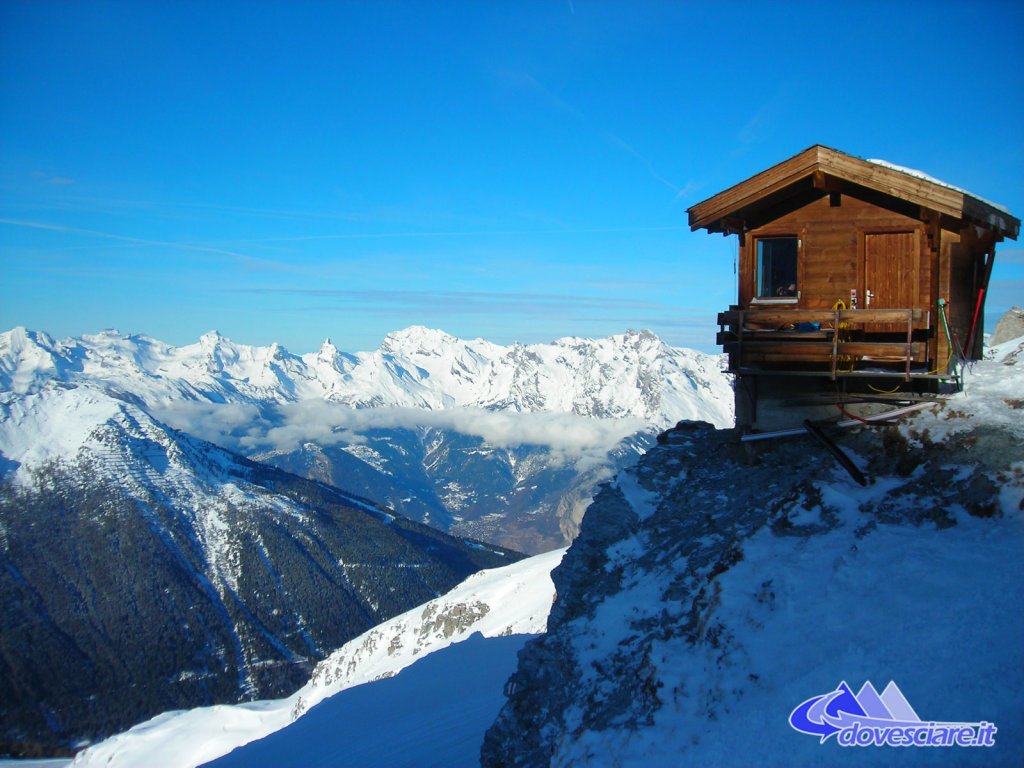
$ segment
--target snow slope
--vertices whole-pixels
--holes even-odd
[[[867,491],[840,478],[832,484],[821,505],[801,513],[800,524],[821,524],[825,509],[839,511],[828,523],[838,528],[811,547],[800,537],[782,538],[765,527],[742,544],[743,560],[717,579],[716,605],[709,607],[703,641],[691,650],[671,636],[651,642],[650,655],[656,678],[665,688],[663,707],[652,713],[650,722],[627,739],[620,729],[585,730],[553,755],[552,765],[586,765],[610,753],[625,764],[672,767],[686,759],[700,765],[726,765],[755,760],[759,765],[814,766],[841,760],[844,765],[886,765],[893,756],[883,751],[849,750],[794,732],[785,722],[791,710],[806,699],[835,689],[845,679],[855,688],[870,680],[880,689],[894,679],[925,720],[993,722],[998,726],[997,749],[941,755],[918,749],[900,755],[900,764],[1005,764],[1024,755],[1019,703],[1024,693],[1024,677],[1020,672],[1020,650],[1024,635],[1024,590],[1017,575],[1024,544],[1020,513],[998,525],[959,512],[955,526],[941,535],[926,535],[912,527],[886,524],[865,535],[860,506],[879,502],[892,485],[876,485]],[[596,634],[604,643],[624,605],[650,600],[650,585],[636,585],[599,609],[591,631],[576,640],[581,668],[604,655],[589,648]],[[583,724],[583,708],[570,708],[565,715],[568,730]]]
[[[292,725],[260,741],[254,742],[206,765],[210,768],[250,768],[254,766],[273,766],[277,768],[380,768],[470,768],[478,765],[481,739],[503,704],[503,684],[516,667],[516,655],[530,635],[487,638],[476,634],[461,643],[435,652],[391,678],[355,688],[327,700]]]
[[[286,699],[166,713],[79,753],[73,764],[77,766],[160,766],[164,768],[186,768],[210,761],[238,747],[285,728],[321,710],[318,705],[351,688],[387,678],[437,652],[479,633],[488,638],[518,636],[518,641],[499,647],[497,658],[511,670],[510,658],[525,635],[543,633],[554,593],[549,574],[565,554],[562,549],[508,566],[476,573],[447,594],[382,624],[347,643],[318,664],[308,684]],[[494,702],[490,720],[498,710],[497,692],[489,685],[467,692],[464,708],[479,702],[472,695]],[[360,721],[364,736],[369,731],[379,741],[385,724]],[[421,716],[434,710],[433,697],[415,700]],[[473,659],[491,661],[491,644],[474,651]],[[277,764],[275,759],[263,759],[251,751],[248,764]],[[461,689],[443,683],[439,686],[457,695]],[[478,722],[475,751],[485,725]],[[308,750],[315,748],[317,739],[304,741]],[[445,706],[459,708],[458,696]],[[349,705],[333,702],[332,707]],[[422,683],[413,688],[422,692]]]
[[[904,420],[897,429],[850,431],[836,438],[871,480],[866,488],[856,484],[807,438],[773,442],[751,459],[730,433],[688,423],[667,432],[643,460],[598,495],[583,520],[582,531],[553,575],[558,596],[545,635],[527,644],[514,677],[514,691],[484,741],[484,766],[673,765],[1024,765],[1024,666],[1024,585],[1018,575],[1024,535],[1024,338],[1002,345],[968,372],[965,392]],[[855,691],[870,680],[879,691],[894,680],[924,721],[991,722],[998,727],[993,748],[846,748],[793,730],[787,718],[801,702],[834,690],[845,680]]]

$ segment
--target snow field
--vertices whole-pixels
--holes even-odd
[[[225,705],[165,713],[77,754],[73,766],[191,768],[218,758],[239,747],[290,726],[317,711],[317,705],[346,690],[389,677],[441,650],[479,633],[485,637],[514,636],[516,641],[502,651],[512,657],[527,635],[543,633],[554,593],[549,574],[565,553],[559,549],[505,567],[476,573],[446,595],[405,613],[353,639],[316,666],[310,682],[289,698],[236,705]],[[448,635],[434,618],[452,614],[454,606],[487,606],[487,613],[473,612],[469,621]],[[372,733],[378,742],[386,731],[377,723],[365,723],[354,732]],[[484,686],[478,693],[490,702],[500,696],[500,681],[495,692]],[[417,705],[433,711],[433,705],[416,697]],[[456,689],[434,678],[434,687]],[[486,725],[497,715],[495,707]],[[509,663],[506,678],[515,665]],[[482,739],[483,724],[476,735]],[[469,671],[471,677],[482,671]]]

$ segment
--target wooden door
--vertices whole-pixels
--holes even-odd
[[[864,297],[862,306],[866,309],[911,308],[919,307],[920,292],[919,235],[916,231],[870,233],[864,234]],[[876,324],[864,327],[869,332],[889,332],[906,331],[906,325]]]

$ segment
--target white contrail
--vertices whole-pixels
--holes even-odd
[[[112,233],[48,223],[4,218],[0,218],[0,224],[24,228],[66,233],[107,239],[130,244],[151,247],[167,247],[232,257],[248,263],[270,265],[281,267],[287,266],[278,263],[256,258],[233,251],[201,244],[155,240],[122,235]]]

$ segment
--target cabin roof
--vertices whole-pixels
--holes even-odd
[[[992,230],[998,238],[1017,239],[1021,221],[1002,207],[959,188],[913,170],[876,160],[866,160],[820,145],[815,145],[689,208],[689,223],[692,230],[706,228],[709,232],[742,233],[772,219],[774,212],[835,192],[866,196],[883,202],[890,201],[902,209],[917,208],[919,218],[926,219],[931,211],[949,225],[962,226],[970,222]]]

